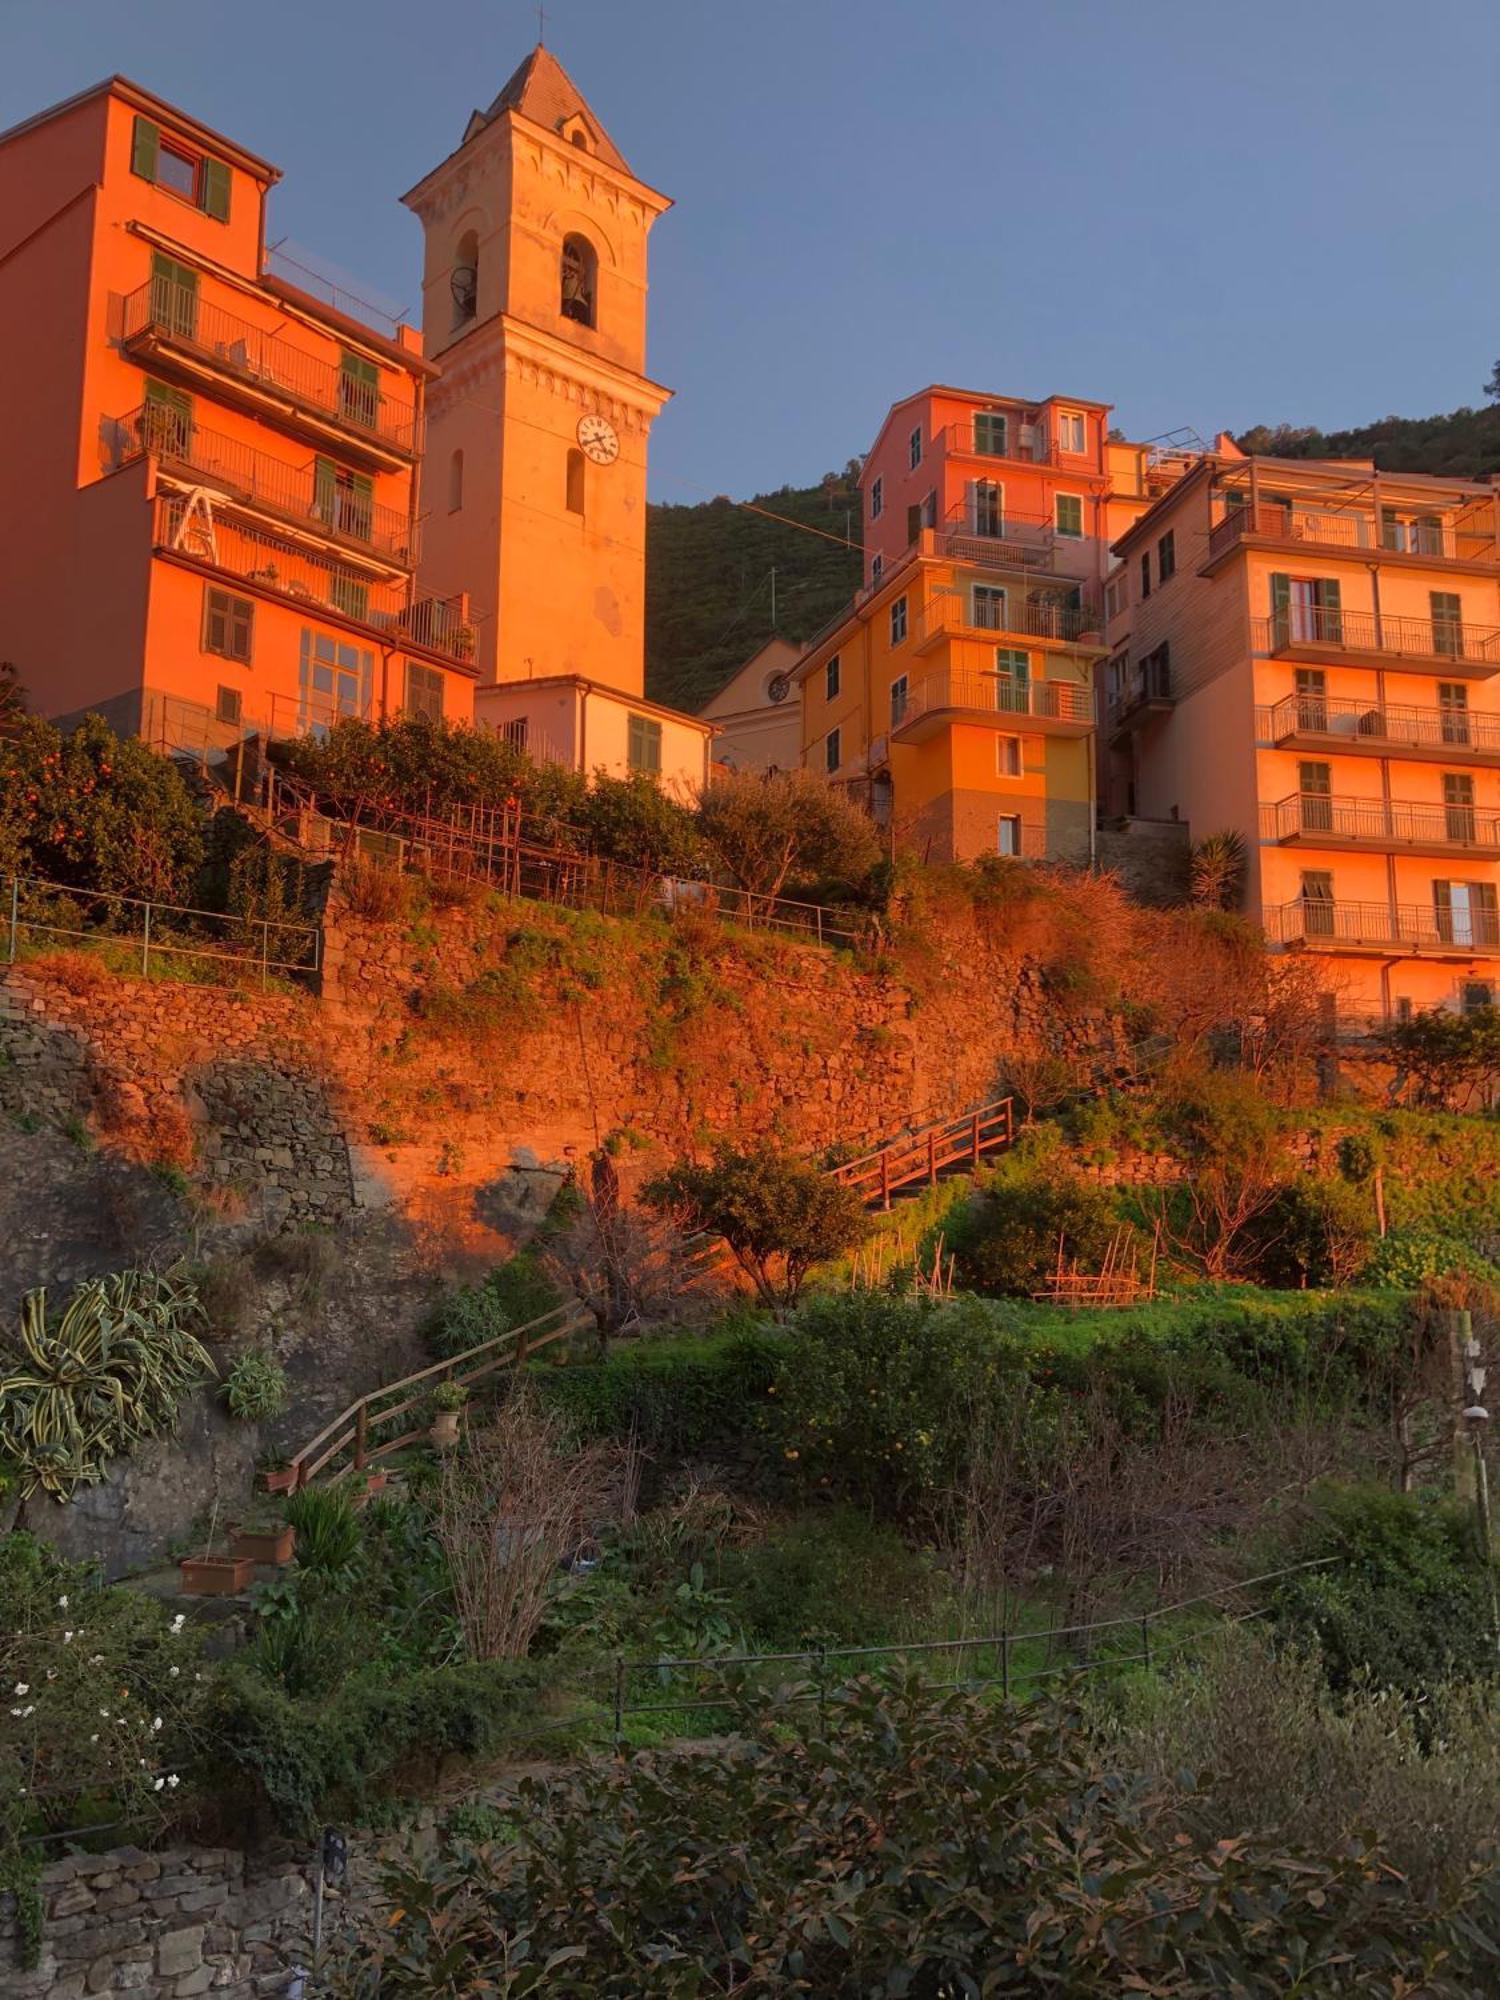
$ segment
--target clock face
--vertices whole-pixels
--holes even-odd
[[[595,414],[587,414],[580,418],[577,427],[577,439],[584,453],[592,461],[601,465],[613,463],[619,455],[620,447],[618,435],[613,425],[605,417]]]

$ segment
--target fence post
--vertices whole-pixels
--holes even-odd
[[[262,920],[261,982],[263,991],[268,982],[269,942],[269,920]]]
[[[935,1186],[937,1177],[936,1152],[936,1132],[929,1132],[927,1144],[928,1156],[928,1180],[930,1186]]]
[[[884,1211],[889,1212],[891,1205],[889,1179],[889,1150],[883,1147],[880,1154],[880,1179],[882,1206]]]
[[[820,946],[824,943],[823,932],[823,910],[821,904],[815,909],[817,941]]]
[[[514,1368],[518,1369],[524,1365],[527,1359],[528,1343],[526,1327],[517,1330],[516,1339],[516,1345],[513,1363]]]
[[[367,1403],[362,1400],[356,1409],[355,1429],[354,1468],[357,1472],[365,1469],[367,1454],[368,1420]]]
[[[144,907],[142,965],[142,978],[149,977],[150,936],[151,932],[151,905],[148,901]]]
[[[1142,1659],[1146,1668],[1149,1672],[1152,1666],[1151,1651],[1151,1618],[1149,1613],[1143,1613],[1141,1621],[1142,1643]]]
[[[615,1660],[613,1709],[614,1717],[614,1740],[617,1750],[622,1740],[625,1687],[625,1662],[623,1654],[617,1653]]]
[[[1010,1636],[1006,1631],[1000,1637],[1002,1696],[1008,1700],[1010,1693]]]
[[[8,962],[14,964],[16,957],[18,941],[19,877],[13,877],[11,883],[9,929]]]
[[[972,1127],[972,1159],[975,1166],[979,1164],[981,1155],[980,1114],[977,1109],[973,1116]]]

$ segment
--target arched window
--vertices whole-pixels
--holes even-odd
[[[476,232],[470,229],[461,236],[456,247],[450,281],[453,315],[452,324],[455,330],[475,318],[477,311],[478,287],[478,241]]]
[[[448,506],[450,513],[461,510],[463,503],[464,465],[464,454],[462,449],[455,449],[451,455],[449,465],[448,496]]]
[[[596,326],[597,254],[587,239],[579,235],[569,235],[563,242],[560,271],[561,311],[564,316],[588,327]]]
[[[585,459],[581,450],[575,448],[568,450],[566,468],[566,505],[568,510],[580,516],[585,513]]]

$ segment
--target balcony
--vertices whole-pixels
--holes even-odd
[[[1093,455],[1088,450],[1078,453],[1061,450],[1043,422],[1036,420],[1019,420],[1015,411],[1006,412],[1003,429],[970,420],[947,425],[938,432],[933,443],[943,446],[949,455],[970,456],[996,463],[1004,462],[1071,468],[1082,475],[1099,471]]]
[[[924,650],[944,638],[1016,638],[1049,642],[1069,649],[1103,651],[1101,613],[1082,591],[1000,590],[979,586],[964,590],[937,590],[918,615],[916,649]]]
[[[903,702],[893,702],[890,734],[893,741],[920,742],[950,723],[983,724],[1014,731],[1071,737],[1085,736],[1095,727],[1093,689],[1079,684],[1055,681],[1019,681],[998,673],[941,671],[926,676],[907,691]]]
[[[1324,952],[1400,957],[1416,955],[1459,960],[1500,955],[1500,913],[1484,910],[1440,909],[1425,906],[1324,900],[1308,897],[1270,908],[1265,913],[1265,929],[1272,943]]]
[[[984,567],[1000,569],[1053,569],[1059,548],[1055,524],[1047,516],[999,510],[982,504],[973,506],[959,505],[949,511],[938,534],[938,550],[951,558]],[[1063,542],[1065,548],[1077,543]]]
[[[105,421],[113,465],[116,469],[144,456],[154,456],[163,470],[190,484],[213,486],[229,500],[366,555],[384,557],[392,564],[410,570],[415,560],[415,526],[404,512],[377,504],[354,488],[321,478],[316,460],[296,467],[196,424],[191,417],[168,405],[148,403],[122,417]]]
[[[332,560],[319,560],[289,539],[203,515],[178,496],[157,497],[153,540],[158,551],[206,566],[287,599],[305,609],[367,628],[379,645],[434,654],[465,667],[473,667],[477,634],[468,619],[466,597],[443,599],[418,596],[410,581],[387,582]]]
[[[1408,706],[1317,695],[1293,695],[1272,706],[1257,708],[1257,733],[1260,740],[1284,748],[1500,768],[1500,714],[1453,708]]]
[[[1260,807],[1261,839],[1286,845],[1301,844],[1320,850],[1343,850],[1417,854],[1438,857],[1481,857],[1487,861],[1500,860],[1500,814],[1461,804],[1436,804],[1341,797],[1305,792]]]
[[[1500,670],[1500,627],[1474,624],[1455,619],[1382,615],[1323,606],[1295,605],[1281,613],[1251,620],[1253,649],[1272,656],[1346,663],[1367,658],[1388,669],[1440,675],[1445,679],[1485,679]]]
[[[201,298],[197,289],[155,276],[124,299],[121,345],[134,359],[167,369],[198,384],[206,374],[214,384],[213,392],[319,441],[329,437],[367,462],[392,468],[410,464],[418,451],[415,403],[391,394],[383,382],[371,383],[352,371],[326,361]]]
[[[1268,502],[1231,506],[1209,531],[1207,563],[1213,565],[1246,539],[1353,553],[1369,551],[1426,561],[1452,561],[1494,564],[1499,559],[1492,502],[1471,503],[1469,511],[1426,514],[1410,520],[1380,520],[1370,511],[1333,508],[1299,500],[1288,503]]]
[[[1164,660],[1146,659],[1133,668],[1118,691],[1110,696],[1108,718],[1113,738],[1119,739],[1156,716],[1170,712],[1175,703],[1168,664]]]

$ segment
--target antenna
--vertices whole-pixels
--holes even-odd
[[[545,29],[546,21],[545,0],[538,0],[537,12],[538,20],[538,46],[545,46]]]

